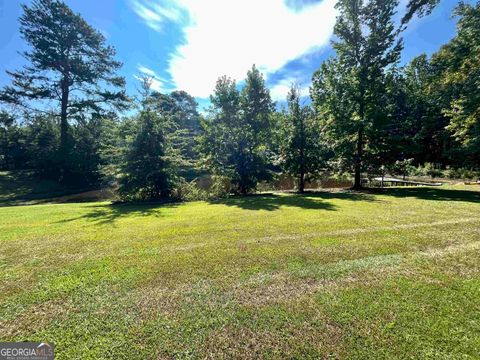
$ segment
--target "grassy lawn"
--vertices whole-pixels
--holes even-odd
[[[480,350],[480,188],[452,186],[439,188],[396,188],[377,194],[343,192],[300,195],[282,194],[234,198],[214,203],[199,202],[164,205],[113,205],[106,202],[0,207],[0,341],[54,341],[58,359],[223,358],[365,358],[478,359]]]

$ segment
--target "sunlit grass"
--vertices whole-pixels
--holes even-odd
[[[255,196],[208,203],[113,205],[107,202],[3,207],[0,211],[0,340],[5,341],[54,341],[59,358],[203,358],[207,357],[272,358],[475,358],[480,348],[480,215],[480,194],[475,187],[389,189],[382,193],[322,193],[301,195],[285,194]]]

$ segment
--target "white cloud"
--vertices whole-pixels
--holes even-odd
[[[170,0],[172,9],[186,12],[187,17],[177,16],[177,20],[189,20],[182,22],[185,40],[171,56],[168,70],[176,88],[184,90],[197,97],[206,98],[212,91],[218,77],[225,74],[238,80],[242,80],[254,62],[260,70],[268,75],[283,67],[286,63],[327,44],[332,34],[336,16],[335,0],[328,0],[305,7],[297,11],[288,7],[283,0],[179,0],[175,2]],[[158,10],[152,14],[143,10],[143,15],[149,16],[156,23],[161,23],[161,14]],[[272,88],[274,94],[283,95],[285,84]],[[154,10],[152,5],[147,10]]]
[[[151,89],[156,91],[159,92],[164,92],[163,85],[163,83],[159,80],[155,78],[153,78],[151,84]]]
[[[130,3],[132,8],[138,16],[142,18],[149,27],[157,31],[161,31],[163,27],[165,21],[179,21],[181,17],[181,12],[179,8],[172,3],[162,4],[159,2],[156,3],[152,1],[144,0],[131,0]]]
[[[138,71],[139,71],[143,74],[153,77],[157,77],[156,73],[153,70],[141,65],[138,66]]]
[[[277,101],[284,102],[291,87],[294,83],[299,89],[301,97],[309,95],[309,84],[305,84],[299,83],[296,78],[290,77],[292,78],[286,78],[281,80],[277,84],[270,88],[270,93],[272,100]]]
[[[160,92],[165,92],[164,84],[164,80],[159,77],[154,70],[153,70],[139,64],[138,69],[138,70],[141,74],[149,76],[151,80],[151,83],[150,88],[155,91]],[[140,80],[142,80],[140,76],[134,75],[135,79]]]

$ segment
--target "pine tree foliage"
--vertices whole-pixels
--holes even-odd
[[[20,32],[30,49],[22,53],[28,64],[21,70],[8,72],[12,80],[12,84],[4,88],[0,93],[0,101],[24,108],[29,112],[39,112],[48,114],[59,118],[60,130],[59,156],[64,160],[62,166],[65,170],[74,146],[69,127],[72,122],[89,114],[100,116],[113,115],[112,111],[125,109],[127,98],[124,88],[125,80],[116,74],[122,64],[114,59],[115,51],[113,47],[106,45],[104,36],[87,24],[79,14],[75,14],[62,0],[34,0],[31,5],[22,5],[23,14],[20,18]]]
[[[174,168],[168,153],[168,145],[166,141],[165,131],[167,119],[158,115],[154,112],[147,109],[140,112],[138,121],[139,125],[138,131],[133,141],[126,151],[124,161],[121,168],[119,193],[123,199],[157,200],[169,197],[172,193],[176,178]]]

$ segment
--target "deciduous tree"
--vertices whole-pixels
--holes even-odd
[[[254,65],[248,73],[244,88],[239,92],[234,81],[225,76],[220,78],[217,82],[214,93],[211,97],[212,107],[210,115],[203,125],[203,134],[200,140],[200,148],[205,157],[206,164],[217,174],[229,177],[237,192],[245,194],[254,189],[259,181],[268,178],[268,160],[266,142],[270,128],[270,117],[273,110],[273,104],[263,78]]]
[[[288,112],[284,114],[280,128],[281,139],[280,146],[280,158],[281,164],[285,172],[293,176],[297,179],[297,188],[300,193],[304,192],[306,177],[314,175],[320,170],[320,166],[322,162],[322,155],[320,141],[320,130],[313,112],[309,106],[302,106],[300,102],[301,95],[298,87],[292,86],[287,96]]]
[[[397,27],[394,18],[398,4],[398,0],[339,0],[336,5],[340,13],[334,29],[335,39],[332,44],[337,57],[324,63],[314,75],[311,93],[314,105],[322,122],[325,137],[335,149],[336,154],[344,165],[354,168],[354,188],[361,189],[361,174],[365,167],[365,161],[375,157],[375,143],[384,140],[378,137],[384,132],[378,130],[385,126],[387,97],[386,98],[387,70],[398,63],[403,42],[398,36],[415,12],[422,12],[427,5],[420,5],[414,10],[415,1],[408,9],[414,11]]]

